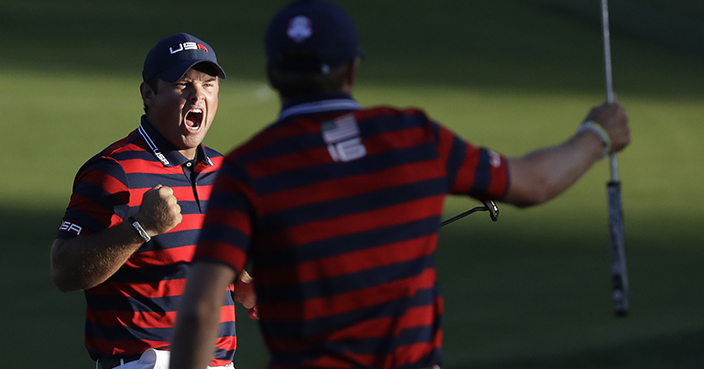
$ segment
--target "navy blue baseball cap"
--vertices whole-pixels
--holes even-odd
[[[363,57],[364,53],[359,46],[357,30],[355,24],[346,12],[338,6],[331,3],[319,0],[303,0],[291,3],[282,9],[275,15],[270,24],[265,39],[265,47],[269,65],[284,71],[289,71],[327,73],[333,68],[343,64],[351,62],[357,57]]]
[[[208,63],[213,65],[217,75],[221,78],[225,78],[226,76],[224,71],[217,61],[215,51],[205,42],[187,33],[178,33],[165,38],[160,41],[150,50],[145,59],[142,75],[145,83],[157,78],[167,82],[174,82],[178,80],[191,68],[197,64],[202,63]]]

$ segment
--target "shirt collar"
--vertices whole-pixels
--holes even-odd
[[[143,138],[156,158],[165,166],[170,167],[182,165],[189,161],[185,156],[181,154],[175,146],[170,142],[155,128],[151,124],[144,114],[141,119],[141,125],[137,130]],[[212,166],[213,162],[206,154],[202,144],[197,146],[196,157],[197,161],[203,162],[208,165]]]
[[[349,94],[343,93],[333,93],[335,94],[316,95],[299,98],[288,101],[284,104],[283,108],[279,116],[279,121],[295,115],[335,111],[340,110],[358,110],[362,107]]]

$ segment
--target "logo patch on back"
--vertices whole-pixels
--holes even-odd
[[[289,26],[287,32],[288,37],[295,41],[296,43],[300,43],[312,35],[312,25],[310,19],[304,16],[298,16],[289,21]]]
[[[340,161],[345,162],[361,158],[367,154],[365,146],[362,144],[358,125],[353,114],[348,114],[332,121],[324,122],[321,126],[323,138],[328,145],[328,150],[333,160],[338,162]]]

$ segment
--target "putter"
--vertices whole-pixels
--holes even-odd
[[[618,164],[616,154],[611,154],[610,159],[611,180],[607,184],[608,209],[611,244],[610,248],[613,290],[613,302],[615,315],[619,317],[627,316],[629,308],[628,295],[629,287],[626,266],[624,233],[623,212],[621,197],[621,184],[618,174]],[[601,1],[605,69],[607,102],[611,104],[614,100],[610,42],[608,0]]]
[[[498,221],[499,210],[497,206],[494,201],[488,200],[490,201],[483,201],[484,206],[478,206],[459,214],[452,217],[444,221],[442,221],[440,225],[441,227],[460,219],[465,217],[475,212],[482,211],[488,211],[492,221]]]

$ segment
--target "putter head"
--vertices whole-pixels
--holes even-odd
[[[488,201],[483,201],[484,206],[485,206],[488,211],[492,221],[497,221],[498,219],[499,214],[499,210],[497,206],[494,201],[490,200]]]

